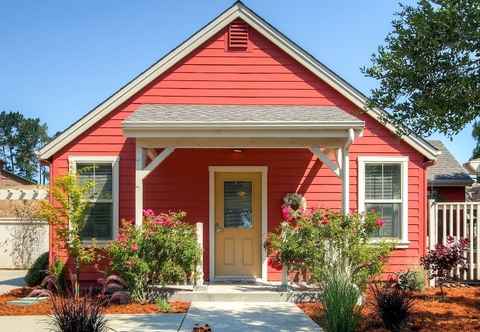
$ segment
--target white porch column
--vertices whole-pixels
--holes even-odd
[[[144,161],[144,157],[143,148],[136,143],[136,152],[135,175],[135,223],[136,227],[140,227],[143,222],[143,177]]]
[[[349,176],[349,148],[346,146],[341,149],[341,163],[342,165],[341,169],[342,191],[342,212],[345,216],[350,212],[349,203],[349,183],[350,185]]]

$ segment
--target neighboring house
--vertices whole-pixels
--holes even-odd
[[[480,174],[480,158],[475,158],[477,159],[472,159],[465,163],[463,165],[468,172],[472,179],[477,182]]]
[[[464,202],[466,199],[466,187],[472,185],[473,181],[470,176],[462,166],[455,158],[441,141],[437,140],[430,140],[430,143],[443,153],[438,157],[436,163],[428,168],[428,186],[429,198],[431,198],[441,202]]]
[[[36,182],[27,179],[17,175],[5,169],[5,164],[3,160],[0,160],[0,189],[12,187],[19,187],[36,185]]]
[[[29,268],[33,261],[41,254],[49,250],[49,227],[47,223],[36,220],[34,212],[38,207],[39,201],[47,198],[47,192],[45,187],[39,186],[34,182],[14,174],[4,168],[4,163],[0,159],[0,269],[22,269]]]
[[[377,109],[365,111],[366,97],[243,4],[237,2],[175,49],[119,90],[41,149],[40,158],[50,164],[52,183],[57,175],[83,170],[82,175],[96,181],[99,195],[89,216],[83,237],[106,241],[117,237],[120,219],[134,220],[137,225],[142,223],[142,208],[151,208],[158,212],[180,209],[187,211],[190,222],[204,222],[204,275],[207,280],[251,277],[266,280],[280,280],[281,272],[268,258],[263,245],[267,232],[275,230],[280,224],[282,199],[287,193],[296,192],[305,195],[309,206],[348,211],[363,211],[374,208],[381,213],[386,224],[380,236],[397,240],[397,249],[389,260],[387,271],[396,271],[417,265],[426,248],[427,167],[435,161],[440,152],[427,141],[414,135],[399,137],[394,126],[381,122],[382,111]],[[97,278],[95,274],[83,273],[82,280]],[[65,257],[65,253],[52,251],[52,257]]]
[[[16,208],[24,205],[21,199],[16,199],[20,197],[12,197],[11,192],[21,189],[23,190],[36,189],[37,187],[35,182],[24,178],[13,173],[5,169],[5,164],[3,160],[0,160],[0,217],[11,217],[16,215]],[[9,189],[11,191],[7,193]]]
[[[477,159],[472,159],[467,162],[463,164],[464,167],[467,171],[474,182],[467,190],[467,197],[470,201],[479,202],[480,200],[480,183],[479,178],[480,180],[480,158],[475,158]]]

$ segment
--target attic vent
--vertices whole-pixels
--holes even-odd
[[[237,21],[229,24],[228,39],[228,49],[234,51],[246,51],[248,46],[248,26],[245,22]]]

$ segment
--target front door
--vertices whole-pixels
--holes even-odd
[[[255,172],[216,172],[215,177],[215,277],[222,278],[261,278],[261,273],[261,208],[261,180],[262,174]]]

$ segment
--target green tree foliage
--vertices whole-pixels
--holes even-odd
[[[25,118],[20,112],[6,112],[4,111],[0,113],[0,159],[4,160],[6,169],[18,175],[33,181],[38,174],[39,170],[38,160],[35,154],[36,150],[48,142],[47,125],[41,123],[39,118]]]
[[[75,175],[71,175],[60,176],[55,178],[54,185],[50,192],[53,199],[52,201],[41,201],[40,218],[47,220],[50,224],[55,226],[57,252],[65,248],[74,264],[74,277],[75,293],[79,294],[79,286],[78,282],[80,274],[80,268],[81,264],[88,264],[93,262],[95,258],[95,246],[87,247],[83,245],[80,235],[86,224],[86,217],[91,204],[88,199],[91,193],[93,186],[93,182],[80,183]]]
[[[365,74],[380,81],[379,87],[372,90],[369,106],[387,110],[385,117],[404,128],[403,133],[407,127],[415,133],[426,135],[438,132],[451,137],[477,118],[480,112],[480,2],[476,0],[419,0],[416,6],[401,5],[401,9],[393,21],[393,31],[387,35],[384,46],[379,46],[377,54],[372,55],[372,63],[370,67],[362,69]]]
[[[472,152],[472,156],[471,159],[473,159],[480,158],[480,122],[475,122],[473,126],[472,135],[476,142],[476,144]]]

